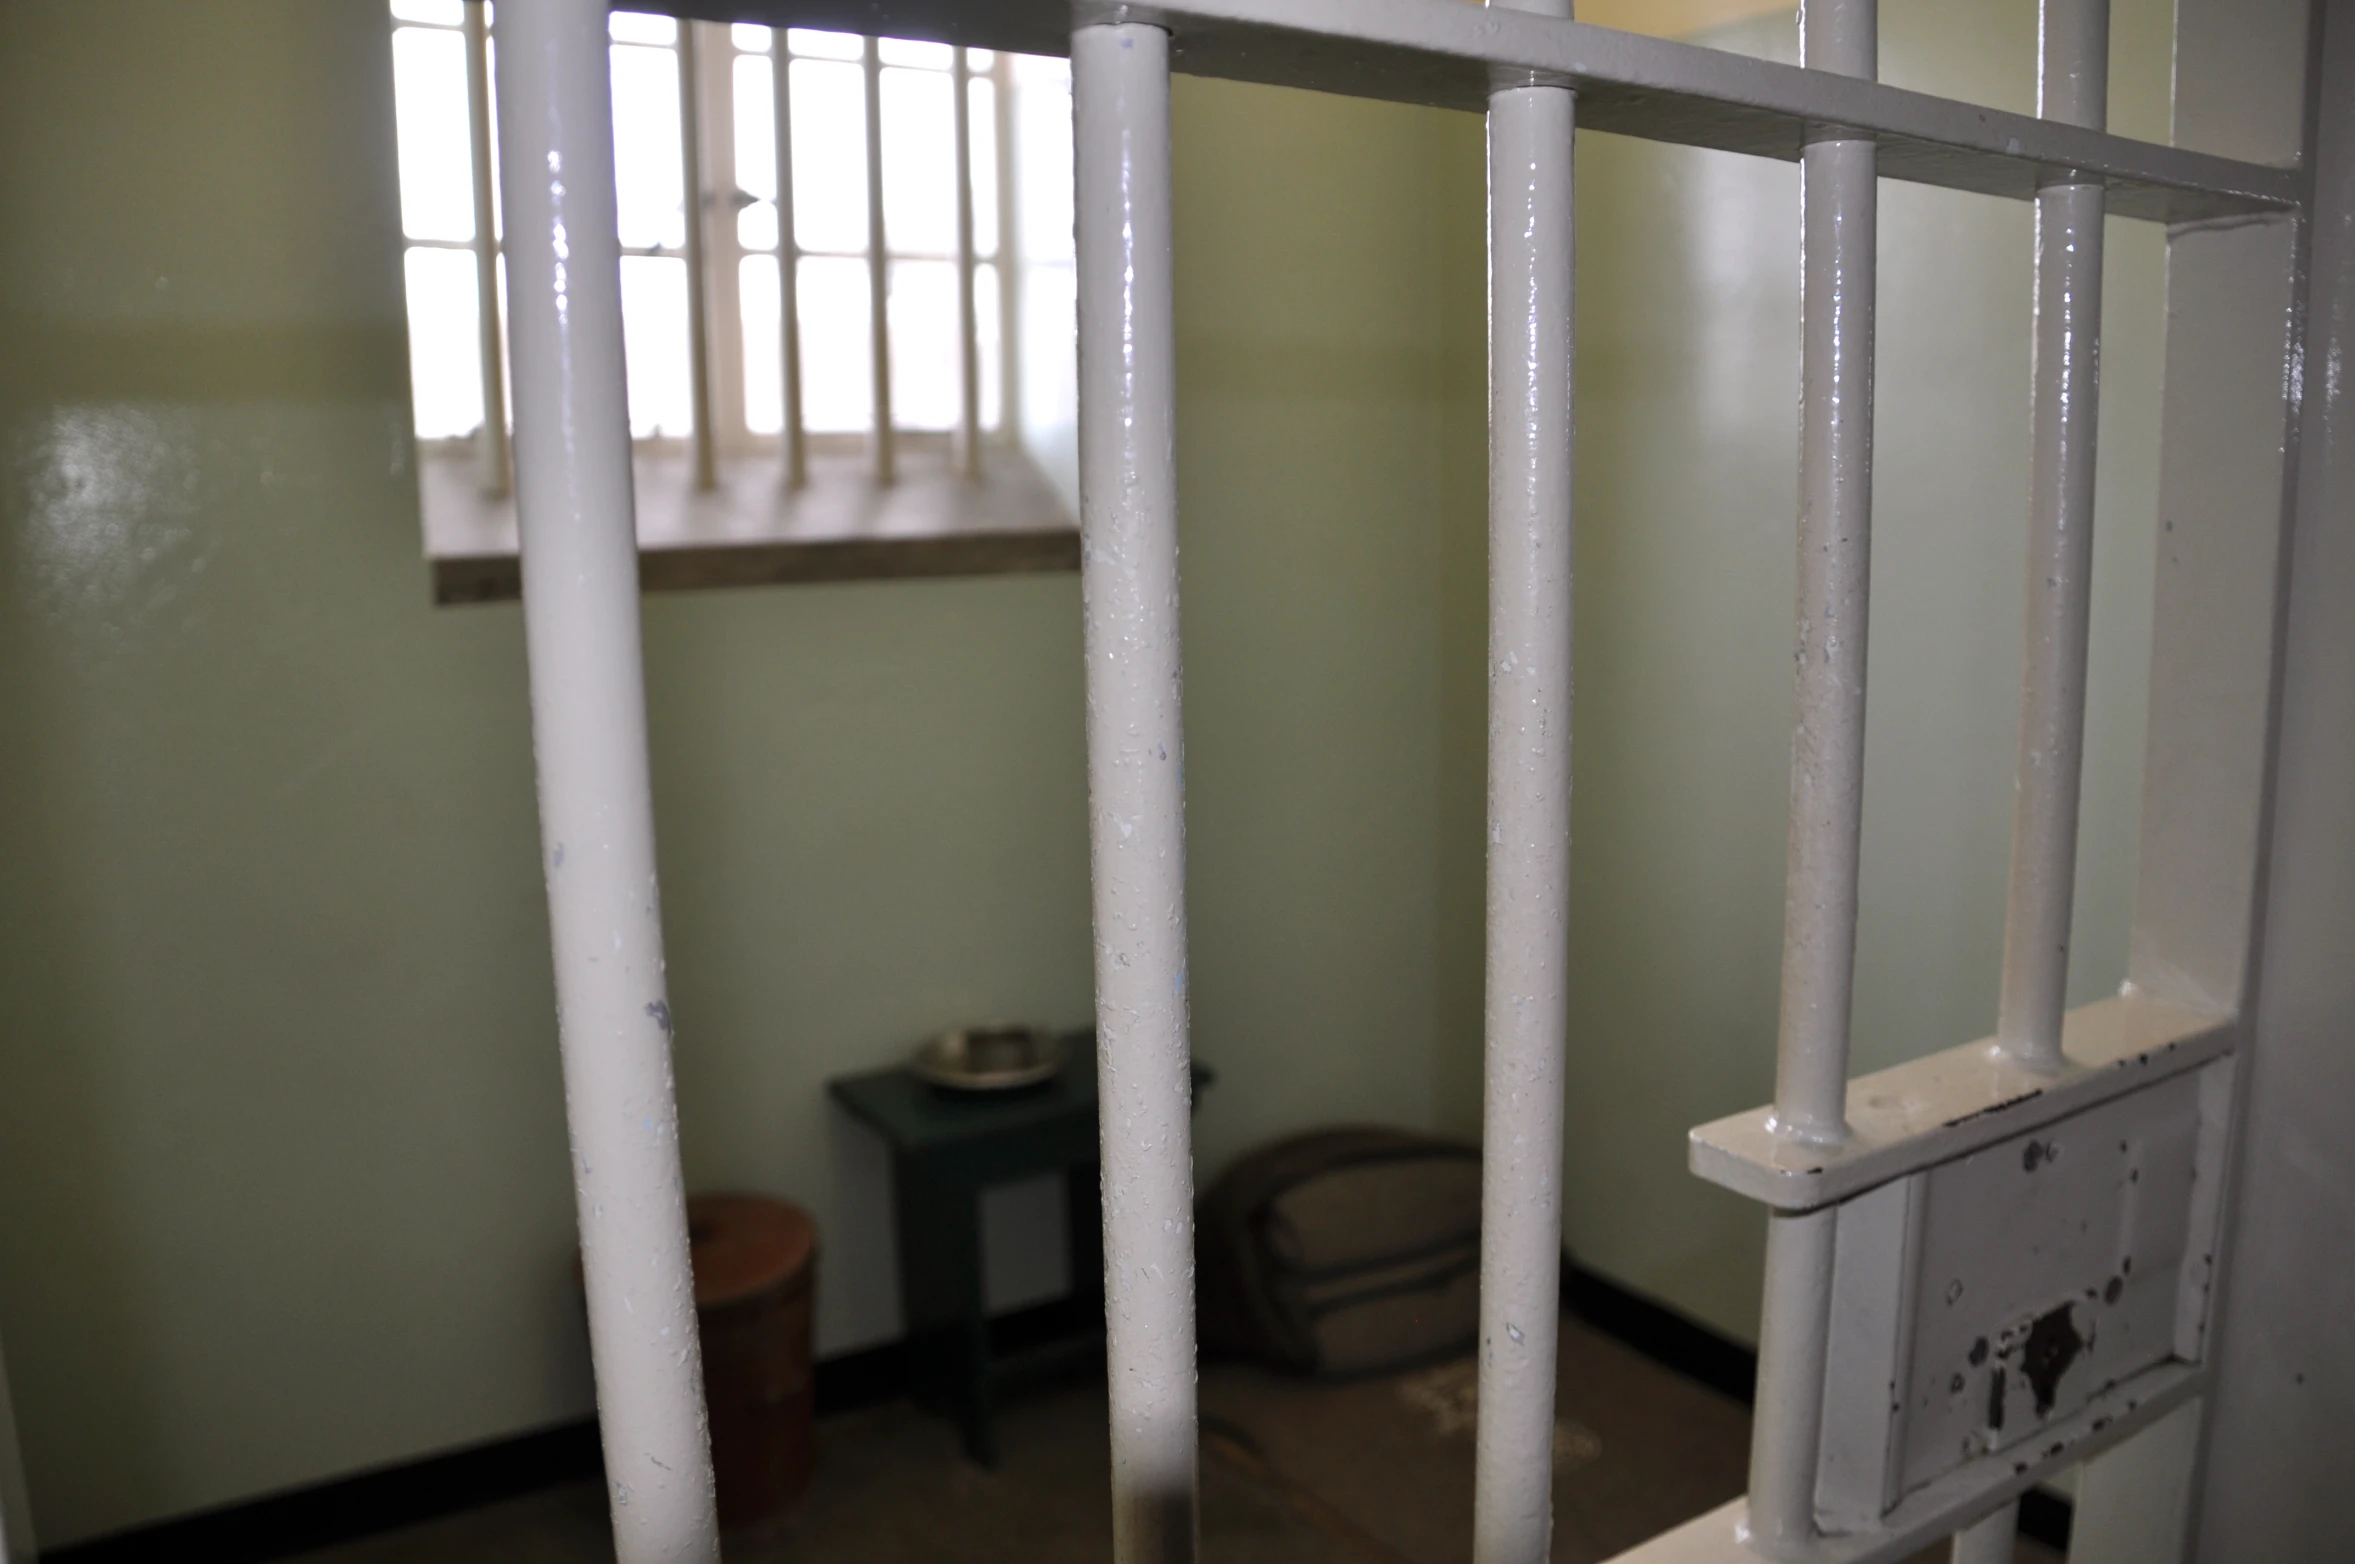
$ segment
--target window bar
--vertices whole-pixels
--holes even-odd
[[[1802,152],[1802,370],[1796,696],[1775,1114],[1778,1131],[1797,1143],[1834,1144],[1847,1136],[1844,1112],[1856,927],[1863,773],[1869,571],[1877,190],[1877,146],[1836,125],[1813,130]],[[1828,1208],[1770,1215],[1757,1405],[1748,1497],[1751,1546],[1770,1557],[1793,1557],[1812,1542],[1835,1214]],[[1811,0],[1800,13],[1802,65],[1868,80],[1877,76],[1877,0]]]
[[[500,0],[497,16],[502,199],[513,289],[516,472],[527,654],[559,1032],[601,1437],[617,1564],[717,1564],[718,1549],[679,1153],[650,802],[629,423],[625,380],[606,7],[602,0]]]
[[[2102,184],[2061,172],[2038,189],[2027,620],[1998,1042],[2018,1063],[2047,1072],[2059,1069],[2073,899],[2088,648],[2105,190]],[[2039,60],[2039,112],[2042,117],[2098,129],[2105,125],[2109,0],[2043,0]]]
[[[498,280],[499,250],[495,191],[493,183],[494,142],[492,133],[486,0],[466,0],[464,23],[474,211],[482,417],[477,450],[483,493],[496,497],[509,493],[512,477],[505,385],[505,342]]]
[[[981,447],[974,205],[970,111],[971,66],[966,48],[955,49],[952,74],[953,98],[953,151],[956,165],[955,204],[958,282],[960,429],[958,458],[963,476],[977,479],[981,474]]]
[[[1488,106],[1490,318],[1490,598],[1484,1150],[1474,1534],[1476,1564],[1540,1564],[1549,1556],[1561,1242],[1560,1183],[1565,1039],[1572,690],[1572,370],[1574,93],[1558,86],[1514,86],[1491,93]],[[1515,7],[1569,17],[1569,0],[1529,0]]]
[[[889,264],[883,197],[880,40],[868,36],[863,51],[866,168],[869,239],[872,416],[874,477],[879,484],[893,483],[896,470],[888,325]]]
[[[708,291],[709,287],[706,224],[708,220],[700,125],[701,86],[698,68],[697,22],[679,19],[676,50],[681,118],[684,246],[687,281],[688,334],[694,487],[703,492],[717,488],[715,431],[713,425]]]
[[[780,25],[772,31],[772,60],[778,232],[777,254],[779,270],[782,439],[786,486],[797,490],[807,484],[807,442],[802,396],[802,354],[798,315],[798,247],[794,215],[790,80],[791,55],[787,44],[788,30]]]
[[[1191,1564],[1198,1540],[1192,1197],[1177,530],[1174,460],[1174,334],[1171,251],[1169,34],[1147,24],[1084,25],[1073,33],[1082,559],[1114,1548],[1118,1564]]]
[[[994,53],[991,75],[993,82],[996,224],[995,276],[999,297],[998,317],[1000,394],[999,433],[1009,440],[1018,439],[1020,426],[1019,277],[1015,263],[1017,251],[1016,220],[1014,86],[1010,56],[1003,50]]]

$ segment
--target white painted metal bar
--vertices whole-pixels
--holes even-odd
[[[2026,628],[1997,1045],[2025,1070],[2057,1076],[2069,1068],[2063,1046],[2081,784],[2091,596],[2105,195],[2100,183],[2064,175],[2040,187],[2037,200]],[[2109,0],[2042,0],[2037,104],[2042,117],[2100,130],[2106,123]],[[2009,1564],[2019,1515],[2016,1499],[1954,1536],[1952,1564]]]
[[[2104,201],[2101,185],[2064,177],[2044,186],[2038,194],[2026,628],[1998,1042],[2020,1064],[2042,1071],[2060,1070],[2082,763],[2094,512]],[[2043,0],[2038,105],[2045,116],[2099,129],[2105,120],[2109,0]]]
[[[486,0],[466,0],[464,22],[474,217],[482,419],[477,448],[481,487],[486,495],[505,496],[511,488],[512,472],[505,385],[505,336],[498,278],[499,258]]]
[[[1781,1131],[1798,1140],[1835,1144],[1845,1137],[1844,1104],[1855,934],[1862,801],[1869,566],[1877,191],[1874,143],[1834,131],[1809,144],[1802,162],[1802,357],[1796,701],[1775,1107]],[[1813,68],[1869,75],[1876,67],[1876,0],[1815,0],[1802,12],[1802,54]]]
[[[977,479],[982,471],[974,205],[970,111],[970,69],[967,51],[960,46],[953,55],[953,153],[956,165],[955,198],[958,291],[959,385],[960,389],[958,463],[964,476]]]
[[[777,198],[782,426],[781,439],[786,485],[797,490],[808,480],[806,422],[803,405],[802,351],[798,313],[798,263],[800,256],[795,223],[791,118],[791,59],[785,27],[778,27],[771,38]]]
[[[1176,498],[1168,35],[1149,25],[1082,26],[1071,41],[1075,125],[1081,523],[1114,1541],[1118,1564],[1190,1564],[1198,1550],[1192,1194]]]
[[[994,56],[991,74],[993,87],[996,224],[995,278],[999,297],[998,327],[1000,391],[998,432],[1010,440],[1019,437],[1021,380],[1020,277],[1015,261],[1019,241],[1016,229],[1018,218],[1015,149],[1014,87],[1011,59],[1002,51]]]
[[[1796,701],[1774,1125],[1778,1139],[1804,1146],[1836,1145],[1848,1136],[1845,1114],[1862,806],[1870,536],[1877,183],[1875,144],[1836,127],[1819,132],[1802,153],[1802,360]],[[1812,1541],[1835,1217],[1826,1211],[1770,1215],[1748,1511],[1752,1546],[1769,1557],[1795,1557]],[[1800,11],[1802,61],[1814,70],[1867,78],[1877,71],[1877,0],[1814,0]]]
[[[606,12],[603,0],[499,0],[496,22],[503,210],[512,280],[517,492],[534,742],[573,1171],[605,1465],[618,1564],[716,1564],[718,1553],[680,1165],[647,761],[630,437],[624,369]]]
[[[881,64],[878,38],[869,35],[864,48],[864,114],[868,224],[873,471],[876,482],[888,485],[896,478],[896,455],[888,324],[889,272],[882,163]]]
[[[688,336],[694,487],[709,492],[717,487],[709,315],[709,283],[706,224],[709,219],[703,171],[697,23],[682,19],[678,25],[676,52],[680,103],[684,250],[687,273]]]
[[[2099,133],[2027,115],[1639,34],[1476,6],[1399,0],[1078,0],[1081,20],[1136,19],[1171,30],[1176,68],[1191,74],[1481,112],[1507,71],[1576,89],[1586,129],[1796,161],[1812,125],[1841,124],[1878,139],[1881,176],[2030,201],[2045,169],[2081,169],[2109,185],[2111,215],[2172,223],[2300,207],[2300,177],[2295,168]],[[730,11],[743,20],[778,20],[1046,55],[1066,48],[1074,0],[733,0]]]
[[[1837,1219],[1835,1207],[1800,1213],[1770,1213],[1762,1304],[1759,1366],[1747,1494],[1747,1534],[1753,1550],[1770,1559],[1803,1557],[1815,1537],[1814,1504],[1829,1335],[1828,1299],[1832,1281]]]
[[[1490,323],[1488,815],[1483,1196],[1474,1538],[1476,1564],[1539,1564],[1549,1555],[1561,1240],[1560,1189],[1564,1072],[1572,724],[1574,95],[1562,86],[1512,86],[1493,93],[1488,104]],[[1536,0],[1567,16],[1569,0]]]

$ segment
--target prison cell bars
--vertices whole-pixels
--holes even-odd
[[[497,63],[504,234],[514,289],[515,461],[532,723],[568,1123],[600,1428],[618,1564],[717,1564],[716,1523],[678,1142],[647,758],[629,419],[626,405],[606,7],[601,0],[500,0]]]
[[[1174,437],[1174,329],[1171,256],[1169,34],[1148,24],[1082,26],[1072,34],[1083,616],[1114,1552],[1121,1564],[1189,1564],[1197,1554],[1195,1336],[1182,742]]]
[[[2064,176],[2039,185],[2036,206],[2031,448],[2026,581],[2026,626],[2004,948],[1997,1027],[1998,1046],[2024,1067],[2051,1075],[2067,1064],[2062,1049],[2082,767],[2091,595],[2105,191],[2099,182]],[[2043,117],[2098,129],[2106,125],[2108,0],[2042,0],[2039,31],[2038,112]],[[2019,1510],[2015,1499],[1955,1535],[1952,1564],[2006,1564],[2012,1555]]]
[[[1572,728],[1572,495],[1573,93],[1557,85],[1521,85],[1496,90],[1488,100],[1489,268],[1489,593],[1484,1111],[1474,1537],[1475,1564],[1540,1564],[1549,1554],[1561,1240],[1560,1212]],[[1568,18],[1570,0],[1523,0],[1522,7]]]
[[[1811,132],[1801,156],[1801,370],[1795,722],[1792,749],[1782,977],[1774,1114],[1778,1133],[1794,1142],[1835,1145],[1848,1134],[1844,1120],[1862,820],[1876,290],[1877,150],[1875,142],[1832,127]],[[1769,1214],[1757,1395],[1748,1495],[1750,1544],[1767,1557],[1794,1557],[1812,1541],[1837,1212],[1830,1208]],[[1877,76],[1877,0],[1812,0],[1800,12],[1802,66],[1867,79]]]
[[[2105,193],[2101,183],[2070,174],[2043,182],[2037,192],[2026,635],[1998,1039],[2017,1062],[2048,1073],[2062,1065],[2061,1039],[2073,898],[2088,649]],[[2038,102],[2042,117],[2100,129],[2106,120],[2108,0],[2043,0],[2040,31]]]
[[[778,232],[777,249],[780,294],[781,441],[787,488],[800,489],[808,480],[806,423],[804,414],[798,278],[800,257],[794,210],[793,144],[791,126],[791,56],[784,27],[773,29],[771,44],[773,125]]]
[[[1116,1554],[1123,1562],[1191,1559],[1196,1539],[1183,815],[1174,474],[1167,30],[1129,21],[1074,33],[1084,615]],[[594,83],[605,70],[595,0],[513,0],[526,31],[571,51],[553,70],[502,58],[501,77],[541,69],[546,124],[517,113],[504,156],[528,177],[540,153],[603,153],[525,194],[509,183],[510,234],[532,234],[530,313],[518,320],[518,470],[526,516],[526,613],[584,1232],[610,1220],[589,1169],[633,1153],[631,1220],[649,1278],[684,1296],[684,1250],[663,1043],[635,1025],[633,1006],[662,1023],[628,518],[614,246],[561,258],[561,218],[589,237],[611,229],[609,121],[552,90],[567,70]],[[1801,647],[1793,796],[1790,970],[1771,1131],[1836,1156],[1843,1132],[1868,530],[1874,137],[1910,123],[1966,161],[1911,164],[1916,176],[1972,187],[1968,158],[2054,165],[2036,144],[2083,149],[2081,186],[2139,160],[2138,216],[2160,215],[2150,182],[2250,211],[2295,210],[2296,197],[2260,168],[2099,138],[2047,139],[1989,112],[1944,122],[1938,101],[1793,89],[1767,69],[1617,45],[1609,82],[1648,82],[1673,64],[1692,99],[1771,120],[1785,100],[1843,105],[1805,145]],[[1492,745],[1491,1016],[1488,1128],[1492,1166],[1537,1146],[1524,1176],[1490,1181],[1484,1218],[1501,1257],[1541,1240],[1550,1271],[1559,1232],[1529,1214],[1553,1199],[1560,1099],[1558,1024],[1549,1091],[1524,1089],[1548,1056],[1544,1006],[1559,1003],[1559,898],[1566,880],[1570,405],[1569,86],[1543,79],[1492,88]],[[1742,1550],[1774,1557],[1814,1553],[1813,1449],[1821,1413],[1826,1227],[1785,1226],[1770,1243],[1758,1456]],[[2090,458],[2092,337],[2082,211],[2040,229],[2039,300],[2059,289],[2069,307],[2039,308],[2038,417],[2056,432],[2038,470],[2033,536],[2082,549],[2084,498],[2070,480]],[[633,1272],[591,1252],[592,1326],[619,1510],[641,1446],[681,1457],[695,1444],[691,1312],[650,1352],[647,1320],[614,1318]],[[1491,1373],[1497,1341],[1533,1346],[1508,1276],[1484,1301],[1480,1548],[1484,1561],[1541,1557],[1547,1519],[1528,1479],[1550,1445],[1550,1372]],[[689,1459],[621,1554],[658,1535],[671,1557],[706,1557],[709,1482]],[[1870,0],[1817,0],[1806,22],[1810,64],[1863,77],[1873,69]],[[1495,68],[1555,46],[1544,36],[1486,23],[1476,44],[1445,35],[1454,14],[1440,8],[1392,19]],[[2031,669],[2022,729],[2039,733],[2057,703],[2065,738],[2082,723],[2081,696]],[[2085,70],[2084,19],[2054,17],[2046,71]],[[605,826],[593,875],[564,873],[566,833],[586,821]],[[2012,1522],[2008,1507],[1966,1527],[1956,1551],[1967,1560],[1999,1547]],[[644,917],[610,972],[582,960],[596,933]],[[1706,1517],[1659,1556],[1719,1558]],[[2083,590],[2082,560],[2058,600],[2031,607],[2034,628]],[[2246,816],[2247,791],[2222,790],[2218,820]],[[599,1112],[629,1088],[641,1120]],[[1250,0],[1252,13],[1297,10],[1291,0]],[[1243,3],[1198,0],[1180,16]],[[1328,36],[1352,24],[1319,11]]]

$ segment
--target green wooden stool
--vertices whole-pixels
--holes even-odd
[[[1003,1093],[959,1093],[928,1085],[904,1065],[833,1079],[827,1089],[835,1102],[882,1137],[891,1150],[908,1387],[919,1403],[945,1410],[959,1426],[967,1456],[988,1469],[997,1465],[993,1423],[997,1390],[1080,1354],[1101,1354],[1103,1337],[1097,1086],[1093,1032],[1084,1030],[1066,1039],[1070,1063],[1042,1085]],[[993,1355],[984,1297],[980,1199],[986,1188],[1049,1172],[1066,1176],[1074,1331],[1018,1354]],[[1208,1066],[1192,1065],[1195,1096],[1215,1078]]]

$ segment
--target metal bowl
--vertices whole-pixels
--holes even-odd
[[[930,1084],[951,1091],[982,1093],[1007,1091],[1044,1083],[1060,1072],[1067,1058],[1064,1040],[1040,1028],[1003,1025],[961,1029],[941,1034],[919,1047],[910,1064],[915,1074]]]

